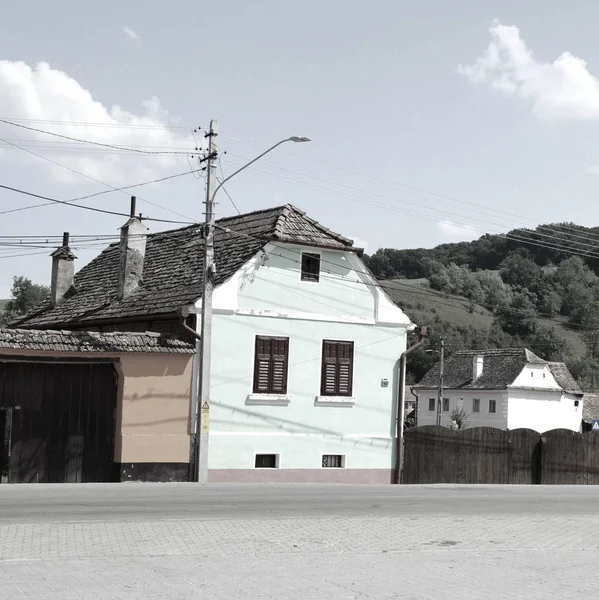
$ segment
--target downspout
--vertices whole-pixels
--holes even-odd
[[[404,447],[403,449],[404,431],[405,405],[404,404],[407,356],[412,352],[421,347],[425,343],[428,332],[426,325],[420,328],[420,340],[408,348],[401,354],[400,361],[400,367],[399,388],[396,415],[396,455],[394,479],[394,484],[400,484],[403,465]]]
[[[199,412],[198,392],[199,372],[200,341],[201,337],[194,328],[190,327],[187,321],[190,314],[189,307],[184,306],[179,309],[182,327],[196,340],[195,347],[195,351],[193,359],[190,404],[190,454],[188,480],[194,482],[196,469],[194,467],[198,458],[197,453],[197,427]]]

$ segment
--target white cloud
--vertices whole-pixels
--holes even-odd
[[[156,98],[144,101],[136,114],[115,105],[108,108],[93,98],[92,94],[67,74],[53,68],[47,63],[39,63],[33,68],[23,62],[0,60],[0,115],[10,118],[26,119],[21,124],[84,140],[148,151],[182,151],[194,148],[195,142],[185,131],[165,128],[175,122]],[[26,140],[25,145],[30,149],[95,178],[113,184],[133,183],[146,179],[153,179],[177,170],[184,171],[189,165],[182,155],[151,155],[133,154],[86,144],[73,143],[43,133],[31,132],[4,124],[0,124],[3,137],[15,137]],[[52,175],[61,182],[81,182],[82,178],[36,158],[38,167],[51,169]],[[5,158],[22,159],[31,156],[13,150],[5,152]],[[88,123],[83,125],[73,123]]]
[[[141,37],[137,32],[130,28],[124,25],[123,30],[124,34],[131,40],[135,42],[141,42]]]
[[[475,84],[486,84],[506,94],[524,99],[530,103],[534,115],[543,119],[562,119],[595,120],[599,119],[599,80],[589,72],[586,61],[565,51],[551,63],[538,61],[520,35],[519,27],[502,25],[495,21],[490,28],[491,41],[486,51],[473,63],[458,66],[458,71]]]
[[[442,221],[437,223],[438,229],[446,235],[455,238],[460,238],[463,242],[466,239],[475,239],[481,236],[483,234],[471,226],[470,225],[455,223],[451,221]]]
[[[349,239],[353,240],[354,244],[354,247],[363,249],[366,253],[367,250],[369,245],[367,241],[362,240],[359,238],[350,236]]]

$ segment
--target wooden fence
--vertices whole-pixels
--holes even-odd
[[[563,429],[548,431],[542,435],[541,484],[599,484],[599,434],[592,432],[581,434]]]
[[[589,433],[581,434],[566,430],[554,430],[541,435],[533,430],[523,429],[508,431],[487,427],[480,427],[456,431],[437,426],[423,426],[406,430],[404,438],[404,463],[402,482],[408,484],[452,483],[475,484],[599,484],[599,434]]]

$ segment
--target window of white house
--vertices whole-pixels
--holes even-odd
[[[321,263],[320,255],[315,253],[304,253],[303,251],[301,258],[301,281],[319,282],[320,270],[320,261]]]
[[[289,338],[283,337],[256,336],[255,343],[253,392],[256,394],[287,394],[287,389],[288,361],[289,349]]]
[[[255,458],[255,468],[278,468],[279,464],[279,454],[257,454]]]
[[[494,400],[489,400],[489,413],[496,413],[496,401]]]
[[[352,397],[353,375],[354,351],[354,341],[341,341],[323,340],[322,351],[321,380],[321,396],[341,396]]]
[[[322,455],[322,468],[345,468],[345,455]]]
[[[472,412],[475,413],[479,413],[480,411],[480,399],[473,399],[473,403]]]
[[[429,411],[434,411],[435,409],[435,400],[434,398],[430,398],[429,401]]]
[[[448,412],[449,410],[449,398],[443,398],[443,410],[444,412]]]

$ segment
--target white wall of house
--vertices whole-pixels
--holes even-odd
[[[562,428],[580,431],[582,420],[582,400],[572,395],[564,393],[547,365],[530,364],[525,366],[508,391],[509,396],[508,423],[508,429],[529,428],[541,433],[554,429]]]
[[[356,481],[389,482],[393,461],[394,422],[398,388],[398,360],[406,345],[406,331],[410,323],[406,315],[379,291],[359,258],[351,253],[304,249],[321,254],[321,270],[319,283],[301,282],[300,277],[301,247],[276,244],[266,248],[266,255],[260,253],[237,274],[216,290],[213,326],[210,450],[209,468],[211,481]],[[253,394],[255,340],[257,335],[289,337],[288,393],[279,395]],[[320,390],[322,343],[324,339],[354,342],[353,392],[351,397],[321,398]],[[255,469],[255,454],[277,454],[278,469]],[[334,469],[321,467],[323,454],[342,455],[344,467]]]
[[[583,400],[570,394],[565,394],[560,391],[536,391],[517,389],[510,389],[509,396],[508,429],[529,428],[542,433],[549,430],[562,428],[577,431],[581,431]]]
[[[441,426],[451,426],[451,412],[457,408],[464,408],[467,415],[466,427],[477,427],[482,426],[495,427],[503,429],[507,428],[508,418],[508,410],[507,393],[503,391],[471,390],[446,390],[443,397],[448,399],[448,410],[442,411]],[[438,394],[436,390],[414,390],[418,396],[417,425],[436,425],[436,410]],[[490,412],[490,400],[495,402],[495,413]],[[430,410],[430,399],[434,400],[434,410]],[[475,413],[475,403],[477,399],[479,411]]]
[[[555,379],[552,373],[547,365],[537,364],[527,364],[518,376],[510,386],[512,388],[529,388],[553,390],[561,392],[561,388]]]

